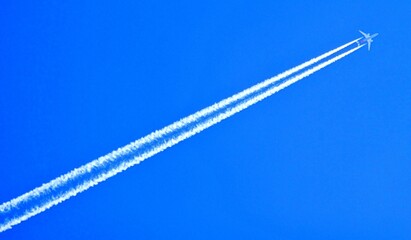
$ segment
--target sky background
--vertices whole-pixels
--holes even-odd
[[[5,202],[75,168],[181,118],[309,59],[359,37],[358,30],[380,33],[369,52],[364,48],[256,105],[79,195],[0,234],[1,239],[334,239],[411,239],[411,90],[410,75],[411,3],[407,1],[283,1],[108,1],[3,1],[0,6],[0,202]]]

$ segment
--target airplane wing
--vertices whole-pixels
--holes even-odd
[[[363,35],[365,36],[363,37],[366,37],[366,33],[365,33],[360,30],[358,31]]]

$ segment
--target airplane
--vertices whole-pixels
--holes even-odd
[[[378,34],[379,33],[375,33],[371,35],[367,33],[365,33],[360,30],[359,31],[364,37],[357,41],[357,44],[360,45],[367,43],[368,45],[368,49],[370,52],[371,43],[373,42],[373,38],[377,36]]]

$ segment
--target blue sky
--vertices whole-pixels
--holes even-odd
[[[362,49],[262,102],[119,175],[1,234],[1,239],[30,239],[34,236],[41,239],[228,239],[409,239],[411,235],[411,178],[411,110],[410,57],[411,22],[409,1],[375,1],[312,3],[305,1],[209,1],[205,2],[179,1],[74,1],[65,3],[22,1],[1,3],[0,58],[0,202],[7,201],[68,171],[241,90],[360,36],[358,30],[380,33],[370,52]]]

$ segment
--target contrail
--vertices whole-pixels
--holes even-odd
[[[186,125],[197,121],[201,118],[221,109],[228,105],[254,93],[274,83],[291,75],[336,53],[356,42],[359,38],[334,49],[308,61],[286,71],[240,92],[219,102],[214,104],[178,121],[159,130],[155,131],[148,135],[129,144],[114,151],[71,171],[20,196],[0,205],[0,213],[7,211],[16,206],[20,203],[28,200],[33,197],[40,196],[45,191],[51,188],[55,188],[65,184],[72,179],[91,172],[93,169],[98,168],[119,157],[127,154],[137,149],[142,145],[153,141],[169,133],[186,126]]]
[[[48,194],[47,198],[42,202],[35,204],[17,216],[10,215],[11,219],[3,219],[4,223],[0,223],[0,232],[4,231],[40,213],[97,184],[162,151],[194,135],[219,122],[233,115],[279,91],[340,59],[362,47],[362,45],[341,54],[310,69],[276,86],[272,87],[256,96],[235,105],[234,107],[226,108],[227,110],[218,114],[217,116],[210,118],[206,121],[201,121],[194,126],[168,139],[162,143],[153,146],[141,154],[135,153],[131,159],[125,159],[120,161],[118,165],[112,168],[108,168],[105,172],[91,177],[91,179],[83,182],[58,194],[53,195],[53,191],[62,184],[71,182],[73,177],[68,175],[77,169],[54,180],[17,198],[3,204],[0,213],[1,214],[10,210],[18,207],[22,202],[41,197]],[[99,163],[95,163],[95,161],[80,167],[74,178],[85,173],[90,173]],[[119,157],[120,155],[130,153],[135,150],[131,143],[123,148],[129,147],[119,155],[115,150],[112,154],[113,159],[105,156],[99,159],[106,157],[107,161],[111,161]],[[141,139],[153,139],[161,137],[161,135],[157,136],[153,133]],[[196,114],[194,114],[169,126],[178,126],[182,120],[187,119]],[[156,132],[163,132],[164,136],[167,132],[166,127]],[[341,46],[340,50],[355,42],[354,40],[348,44]],[[254,93],[270,84],[266,84],[254,91]],[[237,101],[253,93],[251,92],[237,99]],[[221,107],[216,110],[209,112],[208,114],[225,108]],[[179,127],[182,128],[188,125],[189,121],[186,121],[186,124]],[[224,100],[212,106],[217,105],[228,99]],[[227,99],[233,98],[239,93]],[[196,113],[209,109],[207,108]],[[254,87],[241,92],[242,93]],[[225,106],[230,105],[227,102]],[[202,118],[198,116],[197,120]],[[335,51],[333,50],[325,54]],[[143,144],[143,141],[138,144]],[[231,103],[236,101],[234,99]],[[190,121],[195,122],[196,120]]]

